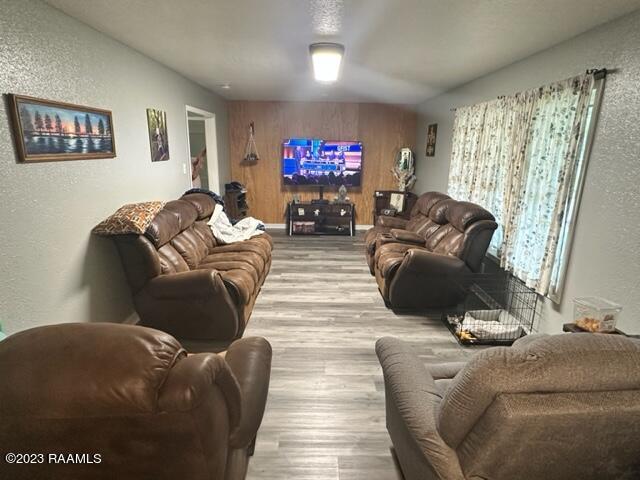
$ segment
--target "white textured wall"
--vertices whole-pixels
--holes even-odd
[[[225,103],[221,98],[146,57],[37,0],[0,0],[0,92],[23,94],[103,108],[112,110],[118,157],[109,159],[23,164],[17,163],[5,109],[6,99],[0,106],[0,255],[0,321],[9,333],[42,324],[77,321],[124,321],[133,314],[130,295],[117,254],[110,241],[90,236],[91,228],[124,203],[157,199],[175,199],[190,185],[188,175],[183,173],[182,164],[188,160],[185,103],[215,113],[217,122],[221,179],[228,180],[227,116]],[[152,164],[150,160],[145,109],[149,107],[167,110],[171,160]]]
[[[572,297],[589,295],[600,295],[625,305],[620,326],[625,330],[640,334],[640,11],[605,25],[432,99],[421,105],[418,126],[418,181],[414,191],[446,190],[451,150],[451,133],[454,114],[449,109],[536,87],[582,73],[589,68],[606,67],[617,71],[608,76],[578,219],[563,302],[558,306],[545,301],[544,316],[540,326],[542,331],[559,332],[563,322],[572,319]],[[430,123],[439,123],[435,158],[424,157],[426,125]]]

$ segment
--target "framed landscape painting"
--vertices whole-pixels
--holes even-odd
[[[427,132],[426,139],[427,137],[426,148],[426,156],[431,157],[435,156],[435,152],[437,135],[437,124],[430,124],[427,128]]]
[[[25,162],[112,158],[116,156],[112,117],[111,111],[66,103],[12,94],[8,96],[12,119],[12,127],[19,159]]]
[[[167,127],[166,112],[155,109],[147,109],[147,116],[151,156],[152,162],[170,160],[169,151]]]

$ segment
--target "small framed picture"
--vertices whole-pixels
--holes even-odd
[[[437,135],[437,124],[431,124],[427,126],[426,145],[426,156],[431,157],[435,156],[435,152]]]
[[[112,158],[116,156],[112,117],[112,111],[19,95],[9,94],[8,98],[11,114],[13,132],[20,161],[27,162],[76,160],[87,159]]]
[[[155,109],[147,109],[147,116],[151,156],[151,162],[165,161],[170,159],[169,150],[166,113],[167,112]]]

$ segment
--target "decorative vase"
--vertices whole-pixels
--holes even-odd
[[[338,200],[340,203],[344,203],[346,200],[347,194],[347,190],[344,184],[339,187],[338,194]]]

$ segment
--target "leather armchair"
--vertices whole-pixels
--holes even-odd
[[[271,347],[263,338],[247,338],[234,342],[225,353],[188,355],[177,341],[166,333],[142,327],[112,324],[61,324],[36,328],[15,334],[0,343],[0,440],[0,450],[4,453],[83,454],[92,459],[91,463],[56,463],[10,464],[0,461],[0,477],[17,480],[50,479],[166,479],[187,478],[191,480],[244,479],[265,406],[270,375]]]
[[[406,343],[391,337],[380,339],[375,346],[384,373],[387,428],[394,446],[394,451],[406,480],[540,480],[596,480],[640,478],[640,342],[617,335],[597,334],[566,334],[550,336],[527,336],[515,342],[513,346],[488,349],[477,354],[467,363],[444,364],[426,367]]]

